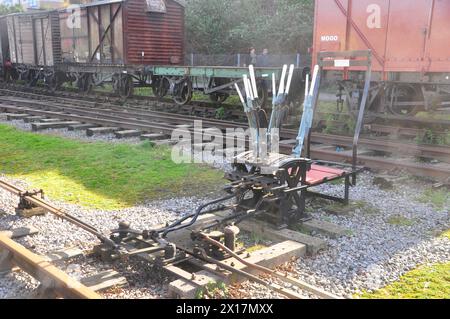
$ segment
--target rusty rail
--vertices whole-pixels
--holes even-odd
[[[25,191],[13,185],[2,180],[0,180],[0,188],[1,188],[19,197],[21,197],[26,201],[35,206],[40,207],[52,214],[90,233],[95,236],[103,242],[107,243],[113,246],[116,246],[111,240],[99,232],[98,230],[82,221],[47,202],[43,199],[35,195],[30,195]]]
[[[5,236],[0,234],[0,260],[4,265],[8,263],[10,268],[17,266],[29,274],[40,282],[42,288],[53,293],[57,296],[69,299],[101,299],[100,295],[88,288],[48,262],[44,257],[37,255],[11,239]]]

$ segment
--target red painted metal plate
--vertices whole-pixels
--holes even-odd
[[[342,176],[345,174],[345,171],[328,167],[321,166],[317,165],[313,165],[311,170],[307,172],[306,180],[306,184],[309,185],[317,185],[334,178]]]

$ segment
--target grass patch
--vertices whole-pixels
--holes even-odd
[[[450,239],[450,230],[448,230],[444,232],[441,236],[442,237],[444,237]]]
[[[450,194],[448,190],[446,189],[435,190],[430,188],[425,191],[418,199],[421,203],[428,203],[432,204],[435,208],[442,209],[447,205],[450,203]]]
[[[0,125],[0,171],[12,177],[24,179],[36,188],[41,188],[53,198],[92,208],[112,210],[131,206],[144,199],[158,199],[182,195],[201,193],[222,183],[222,173],[202,165],[176,164],[171,160],[171,149],[166,147],[152,147],[150,143],[143,143],[139,145],[80,142],[59,137],[22,132],[9,126]]]
[[[414,225],[415,221],[404,217],[399,215],[395,215],[397,216],[390,216],[392,217],[388,218],[387,223],[398,226],[410,226]]]
[[[424,112],[419,112],[416,116],[417,118],[422,119],[441,120],[443,120],[450,121],[450,114],[443,112],[428,112],[422,111]]]
[[[196,293],[196,299],[224,299],[228,298],[229,293],[226,284],[223,282],[218,282],[210,281],[205,287],[201,288],[198,289]]]
[[[366,292],[361,295],[362,298],[373,299],[450,299],[450,263],[444,263],[425,267],[421,267],[415,270],[409,272],[400,278],[400,280],[377,291],[370,293]]]

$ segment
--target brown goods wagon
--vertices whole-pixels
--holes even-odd
[[[59,28],[59,22],[57,12],[53,11],[45,11],[43,12],[14,14],[6,16],[6,20],[9,39],[10,54],[12,63],[23,64],[36,67],[48,66],[52,66],[60,61]]]
[[[63,62],[139,65],[143,64],[147,65],[178,64],[183,61],[184,51],[184,5],[182,1],[166,0],[112,0],[92,3],[68,10],[60,11],[60,18]]]
[[[383,73],[383,79],[387,81],[389,72],[399,72],[436,73],[450,72],[450,51],[448,47],[450,40],[450,0],[445,0],[316,0],[315,14],[314,51],[315,59],[318,51],[372,50],[374,58],[373,65],[374,71]]]

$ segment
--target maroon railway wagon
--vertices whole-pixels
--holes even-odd
[[[422,110],[429,110],[442,106],[444,101],[450,101],[450,0],[316,0],[313,51],[313,63],[317,63],[317,54],[322,51],[347,51],[372,50],[372,79],[368,109],[373,112],[388,112],[398,115],[413,115]],[[360,97],[363,84],[361,77],[362,67],[349,67],[343,73],[334,68],[327,68],[326,77],[337,79],[339,83],[338,105],[345,103],[353,113]]]
[[[145,85],[148,76],[144,74],[144,66],[173,66],[182,64],[184,60],[184,2],[180,0],[106,0],[83,5],[78,5],[57,11],[41,11],[12,14],[0,18],[0,22],[7,26],[1,28],[1,36],[2,49],[0,53],[3,62],[8,53],[14,66],[13,80],[21,80],[33,86],[41,79],[51,88],[55,89],[65,82],[74,83],[81,90],[87,92],[95,86],[111,82],[116,92],[124,96],[131,95],[134,83]],[[3,50],[3,44],[9,45],[9,49]]]
[[[63,62],[135,65],[170,65],[183,63],[184,58],[184,6],[181,1],[169,0],[162,1],[148,0],[110,0],[96,2],[60,12],[61,37]]]

